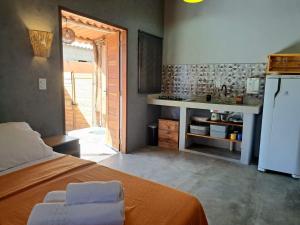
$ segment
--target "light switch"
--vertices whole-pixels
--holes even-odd
[[[247,81],[247,94],[259,94],[260,84],[260,78],[248,78]]]
[[[216,88],[221,88],[221,83],[219,79],[216,79],[215,82]]]
[[[47,79],[43,78],[39,78],[39,90],[47,90]]]

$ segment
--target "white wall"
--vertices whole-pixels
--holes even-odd
[[[69,61],[78,61],[80,60],[90,62],[94,62],[94,54],[93,49],[89,49],[76,47],[64,44],[63,47],[63,56],[64,60]]]
[[[204,3],[196,4],[187,4],[180,0],[165,0],[165,26],[164,49],[164,64],[186,64],[209,63],[248,63],[265,62],[268,54],[281,51],[288,52],[300,52],[300,0],[205,0]]]

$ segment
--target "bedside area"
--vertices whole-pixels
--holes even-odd
[[[79,139],[77,138],[66,135],[57,135],[59,136],[55,136],[43,138],[43,141],[49,146],[53,148],[53,151],[64,154],[71,155],[75,157],[80,157],[80,148]]]

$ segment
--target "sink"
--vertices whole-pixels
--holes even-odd
[[[202,96],[194,98],[183,100],[186,102],[204,103],[213,104],[233,105],[237,105],[237,106],[241,105],[248,106],[257,106],[261,105],[261,101],[257,99],[253,98],[244,98],[244,103],[242,104],[236,104],[235,98],[230,97],[212,98],[213,99],[209,102],[206,101],[206,96]]]
[[[218,104],[235,105],[236,104],[234,99],[232,98],[214,98],[209,102],[206,101],[206,97],[199,97],[201,98],[189,99],[185,101],[191,102],[208,103],[214,104]]]
[[[236,105],[235,99],[231,98],[221,98],[219,99],[212,99],[211,103],[216,104],[221,104],[232,105]]]
[[[196,109],[215,110],[225,111],[238,112],[255,114],[259,114],[261,110],[262,103],[262,99],[246,95],[245,94],[243,104],[236,104],[235,97],[229,96],[212,96],[212,100],[208,102],[206,101],[207,95],[191,96],[186,96],[182,97],[176,101],[163,101],[159,99],[157,95],[149,95],[147,100],[148,104],[155,105],[170,106],[179,107],[182,109],[192,108]],[[170,100],[169,98],[165,100]]]
[[[207,103],[206,98],[207,97],[195,97],[197,98],[187,99],[184,101],[189,102],[196,102],[203,103]]]

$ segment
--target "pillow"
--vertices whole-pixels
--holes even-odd
[[[0,128],[5,126],[9,126],[24,130],[32,130],[32,129],[28,123],[24,122],[9,122],[5,123],[0,123]]]
[[[0,128],[0,171],[6,170],[13,167],[29,162],[45,158],[54,155],[52,148],[46,145],[40,137],[40,134],[30,129],[22,129],[24,128],[28,128],[26,125],[22,124],[20,128],[19,124],[10,124],[8,125],[1,125]]]

